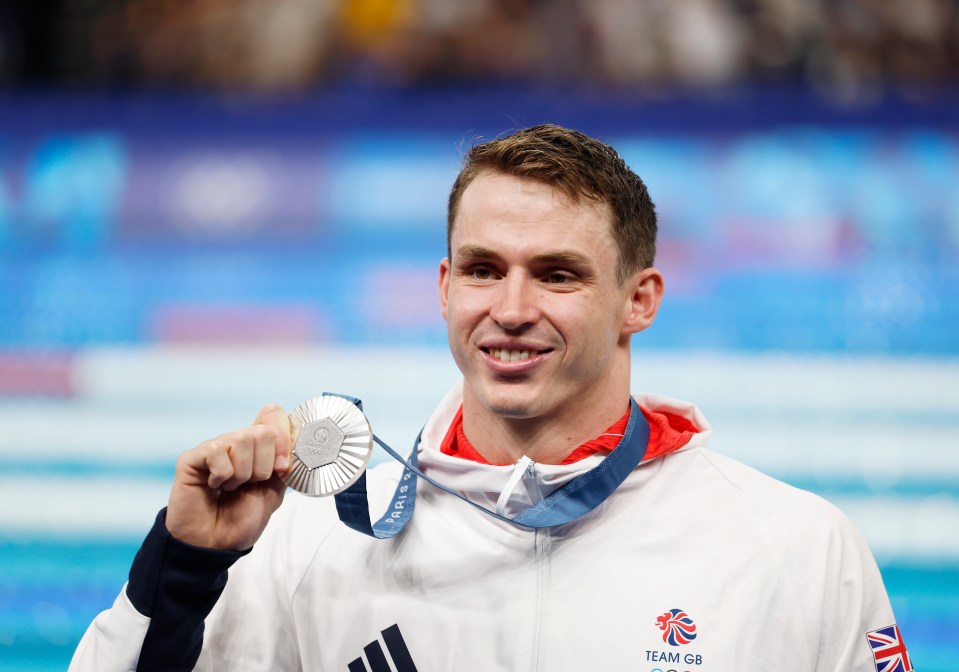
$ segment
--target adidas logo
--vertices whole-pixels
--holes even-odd
[[[364,662],[362,657],[358,657],[348,665],[349,672],[394,672],[418,672],[405,641],[399,629],[397,623],[381,631],[381,634],[394,667],[390,667],[388,659],[381,646],[379,640],[375,640],[364,647],[364,652],[369,668]]]

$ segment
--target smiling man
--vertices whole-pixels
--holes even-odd
[[[908,672],[912,667],[871,553],[845,517],[827,503],[706,450],[710,427],[694,405],[650,395],[629,395],[631,338],[652,325],[664,292],[663,276],[653,267],[657,224],[648,190],[611,147],[575,131],[544,124],[472,148],[449,196],[448,257],[439,264],[439,296],[453,355],[464,381],[446,395],[425,426],[413,454],[426,480],[416,481],[415,463],[379,465],[349,491],[362,502],[282,496],[291,453],[290,422],[280,407],[265,406],[253,424],[202,443],[179,458],[169,502],[135,559],[127,585],[110,610],[98,616],[76,651],[72,670],[318,670],[367,671],[652,669],[663,664],[701,672],[735,670],[779,672]],[[386,516],[373,528],[356,520],[368,497]]]
[[[464,430],[480,453],[496,463],[511,464],[525,454],[538,463],[559,464],[577,446],[592,438],[621,417],[628,408],[630,367],[629,337],[651,325],[664,289],[660,272],[637,264],[624,268],[609,222],[614,217],[609,205],[583,193],[562,190],[532,178],[489,171],[456,185],[463,193],[451,214],[450,257],[440,265],[440,294],[443,316],[448,321],[451,353],[464,375]]]

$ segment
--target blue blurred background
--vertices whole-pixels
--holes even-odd
[[[362,396],[376,432],[395,447],[409,443],[437,399],[458,377],[447,351],[435,290],[437,263],[444,254],[445,198],[466,147],[514,128],[548,121],[571,126],[611,142],[647,183],[661,218],[658,264],[667,278],[667,297],[655,326],[635,340],[634,387],[699,403],[715,427],[714,448],[832,500],[850,515],[875,551],[915,666],[927,672],[952,672],[959,657],[959,165],[959,17],[950,0],[691,0],[657,1],[415,0],[197,0],[188,6],[156,0],[40,0],[0,6],[0,550],[0,670],[63,670],[86,624],[118,594],[134,552],[164,500],[177,454],[204,439],[245,423],[269,400],[290,407],[326,389]]]

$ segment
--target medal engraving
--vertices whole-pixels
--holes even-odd
[[[327,395],[307,400],[289,414],[293,447],[291,469],[281,477],[290,488],[311,496],[328,496],[343,491],[355,482],[364,471],[372,453],[373,434],[366,416],[350,400],[334,395]]]
[[[340,451],[345,435],[328,417],[309,423],[300,430],[294,448],[294,453],[308,468],[313,469],[334,462]]]

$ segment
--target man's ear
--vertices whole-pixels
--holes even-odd
[[[625,336],[643,331],[653,323],[659,308],[664,292],[664,280],[662,275],[656,268],[647,268],[633,274],[625,283],[631,288],[625,308],[625,314],[621,334]]]
[[[450,280],[450,263],[448,258],[443,258],[440,263],[439,269],[438,290],[442,316],[444,320],[448,320],[448,299]]]

